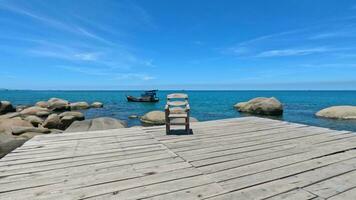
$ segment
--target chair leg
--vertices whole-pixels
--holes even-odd
[[[166,134],[170,134],[170,124],[169,120],[167,121],[166,122]]]
[[[186,125],[185,126],[185,130],[189,135],[190,129],[189,122],[189,118],[186,118],[185,121]]]

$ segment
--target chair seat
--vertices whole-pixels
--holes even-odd
[[[187,116],[187,113],[181,113],[177,114],[169,114],[168,117],[171,118],[187,118],[188,114]]]

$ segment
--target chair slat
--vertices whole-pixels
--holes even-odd
[[[166,103],[170,106],[185,106],[189,103],[186,101],[169,101]]]
[[[182,99],[188,99],[188,95],[183,93],[175,93],[167,95],[167,99],[181,98]]]

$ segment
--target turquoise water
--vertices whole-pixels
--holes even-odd
[[[183,91],[189,94],[192,116],[201,121],[237,117],[245,116],[234,110],[233,105],[237,102],[246,101],[252,98],[262,96],[269,97],[273,96],[279,99],[285,106],[284,116],[276,119],[324,127],[341,130],[347,130],[356,131],[356,120],[349,121],[322,119],[316,118],[314,115],[317,111],[326,107],[336,105],[356,105],[356,91]],[[108,116],[128,121],[129,126],[137,125],[141,124],[138,119],[128,119],[128,116],[133,114],[140,115],[152,110],[163,110],[165,103],[165,96],[176,91],[159,91],[158,95],[162,100],[158,103],[135,103],[126,101],[125,95],[139,95],[140,91],[0,91],[0,99],[10,101],[16,105],[25,105],[37,103],[37,101],[46,100],[52,97],[64,98],[72,102],[79,101],[86,101],[90,103],[94,101],[101,101],[106,106],[102,109],[91,109],[84,111],[87,118],[93,118],[103,116]]]

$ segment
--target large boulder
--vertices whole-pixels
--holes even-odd
[[[7,101],[0,101],[0,114],[5,114],[10,112],[14,112],[16,111],[14,107],[12,106],[11,102]]]
[[[92,121],[91,125],[89,129],[89,131],[103,130],[112,129],[126,128],[127,126],[125,122],[120,120],[108,117],[102,117],[98,118],[92,119]]]
[[[0,132],[0,158],[4,156],[8,153],[20,146],[24,143],[27,139],[21,137],[11,136],[13,135],[1,134]]]
[[[25,127],[15,126],[13,127],[12,128],[12,134],[15,135],[20,135],[24,133],[30,132],[37,133],[50,133],[51,131],[49,129],[45,128],[41,128],[29,127]]]
[[[68,101],[58,98],[52,98],[48,100],[48,108],[55,111],[62,111],[69,110],[70,106]]]
[[[64,131],[67,132],[81,132],[88,131],[91,125],[92,121],[93,120],[85,120],[83,121],[75,121]]]
[[[47,116],[52,112],[46,108],[39,107],[35,106],[31,107],[25,109],[20,112],[21,115],[26,115],[24,116],[31,115],[35,115],[39,117],[42,117]]]
[[[41,118],[34,115],[30,115],[26,117],[23,119],[29,122],[35,127],[37,127],[45,121]]]
[[[93,102],[91,105],[92,108],[102,108],[103,107],[103,103],[99,102]]]
[[[12,113],[3,114],[5,115],[0,115],[0,119],[8,119],[18,117],[21,115],[19,112],[10,112]]]
[[[72,111],[68,111],[60,114],[59,115],[61,121],[61,125],[60,129],[64,130],[68,128],[74,121],[80,121],[85,119],[84,115],[80,112]]]
[[[270,115],[275,116],[282,115],[283,113],[283,106],[281,102],[275,98],[273,97],[269,98],[263,97],[258,97],[246,102],[237,103],[234,107],[240,112],[244,112],[253,114],[264,115]]]
[[[33,127],[31,123],[27,121],[20,119],[22,118],[16,117],[15,118],[7,119],[1,119],[0,122],[0,133],[5,133],[11,135],[13,127]]]
[[[60,114],[59,115],[60,118],[62,118],[66,116],[73,116],[75,120],[84,120],[85,118],[83,113],[75,111],[67,111],[65,112],[64,112]]]
[[[356,106],[333,106],[331,107],[330,107],[323,109],[316,113],[316,116],[321,117],[335,119],[342,119],[347,120],[351,119],[355,120],[356,118]]]
[[[165,124],[165,113],[161,111],[152,111],[145,114],[145,115],[140,118],[140,120],[143,124],[150,125],[161,125]]]
[[[89,109],[90,107],[90,105],[86,102],[77,102],[73,103],[70,103],[70,110],[80,110]]]
[[[49,104],[48,102],[44,101],[40,101],[36,103],[35,106],[44,108],[48,108]]]
[[[127,127],[126,123],[123,121],[112,118],[106,117],[102,117],[100,118],[96,118],[91,120],[77,121],[73,122],[65,131],[66,132],[76,132],[95,131],[99,130],[116,129],[123,128]]]
[[[20,112],[27,108],[31,107],[32,106],[24,105],[20,105],[16,106],[16,112]]]
[[[52,114],[47,117],[47,118],[43,123],[43,127],[51,129],[61,129],[62,126],[60,117],[56,114]]]

